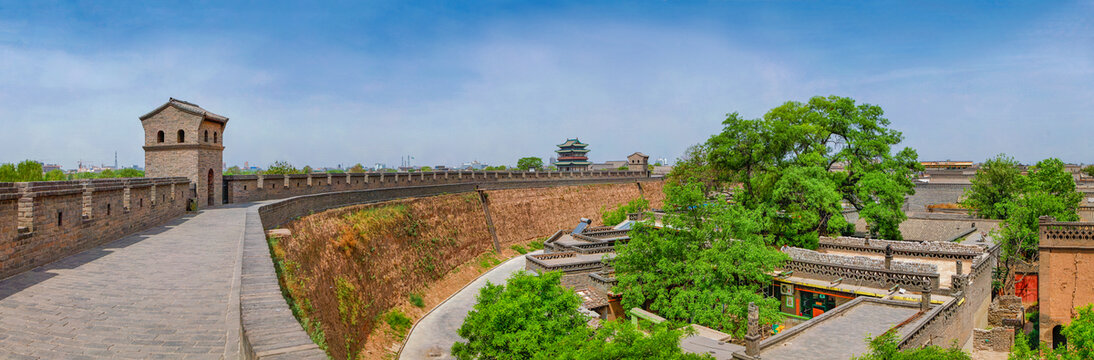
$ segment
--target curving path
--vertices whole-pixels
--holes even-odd
[[[416,324],[409,335],[400,355],[400,359],[454,359],[450,353],[451,346],[456,342],[464,340],[456,333],[467,315],[473,308],[480,289],[486,286],[487,281],[494,284],[504,284],[511,275],[525,268],[525,256],[518,256],[497,266],[481,276],[432,310]],[[539,250],[531,254],[537,254],[543,252]]]
[[[240,357],[239,323],[239,271],[246,207],[235,206],[209,209],[74,255],[0,281],[0,359],[158,359],[234,359]]]

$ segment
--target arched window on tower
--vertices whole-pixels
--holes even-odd
[[[165,135],[163,131],[159,131],[157,135],[157,142],[159,143],[163,143],[165,140]]]
[[[205,130],[204,133],[204,142],[209,142],[209,134],[208,130]]]
[[[218,141],[218,134],[215,130],[213,133],[213,143],[217,143]]]
[[[182,143],[185,142],[185,134],[184,130],[180,130],[182,129],[178,130],[178,136],[177,141],[178,143]]]

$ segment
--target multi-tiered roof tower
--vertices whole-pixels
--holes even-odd
[[[566,140],[563,144],[556,145],[560,148],[555,152],[559,154],[557,160],[554,164],[561,171],[583,171],[588,170],[590,163],[587,156],[589,150],[585,148],[589,145],[582,143],[576,138]]]

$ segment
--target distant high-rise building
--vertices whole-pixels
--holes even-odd
[[[582,143],[576,138],[566,140],[563,144],[556,145],[560,148],[555,151],[559,156],[554,164],[561,171],[586,171],[591,163],[588,160],[587,153],[590,151],[586,148],[589,144]]]

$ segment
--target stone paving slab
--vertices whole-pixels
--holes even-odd
[[[238,298],[239,277],[237,271],[246,209],[240,206],[209,209],[74,255],[0,281],[0,359],[218,359],[239,357],[239,335]]]

